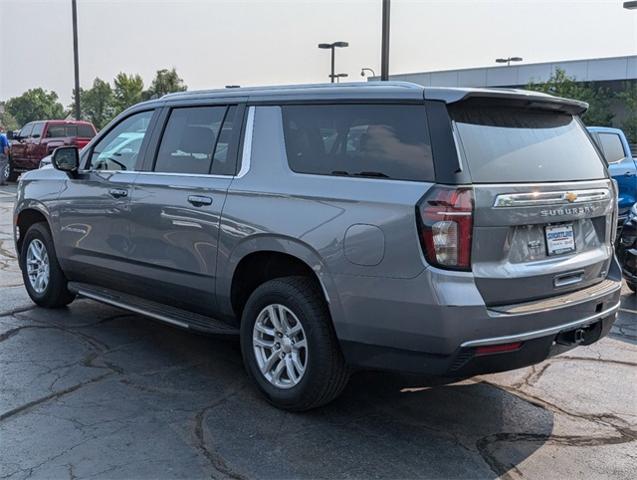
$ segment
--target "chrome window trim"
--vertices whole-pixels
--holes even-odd
[[[246,175],[250,168],[252,149],[255,114],[255,106],[250,106],[248,110],[248,114],[246,122],[246,127],[244,136],[242,156],[241,159],[241,166],[240,170],[236,176],[240,178]]]
[[[596,189],[566,190],[535,192],[528,192],[504,194],[497,195],[493,205],[496,208],[536,206],[563,204],[570,204],[595,201],[602,201],[611,199],[609,188],[594,188]],[[575,194],[576,198],[570,201],[568,199],[569,194]]]
[[[144,171],[140,171],[139,174],[146,175],[171,176],[197,177],[206,178],[226,178],[226,179],[235,177],[232,175],[207,174],[188,173],[172,172],[164,172]]]

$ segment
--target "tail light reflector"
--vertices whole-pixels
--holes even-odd
[[[509,352],[517,350],[522,346],[522,342],[517,342],[515,343],[503,344],[497,345],[493,345],[477,347],[475,352],[476,356],[487,355],[506,352]]]
[[[428,263],[441,268],[470,271],[471,267],[471,254],[474,200],[472,187],[459,187],[437,186],[431,189],[419,203],[417,207],[418,222],[421,244]]]

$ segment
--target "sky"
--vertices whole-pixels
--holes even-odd
[[[337,72],[348,73],[348,81],[361,81],[360,68],[368,66],[380,74],[381,0],[77,0],[80,50],[80,84],[89,88],[95,76],[110,81],[119,72],[141,74],[147,86],[158,69],[175,67],[190,90],[222,87],[226,85],[256,85],[328,82],[330,61],[329,51],[317,49],[320,42],[347,41],[350,47],[336,51]],[[437,0],[391,0],[390,73],[433,71],[494,65],[496,57],[519,56],[527,63],[631,55],[637,54],[637,12],[623,9],[621,0]],[[65,105],[70,104],[73,81],[71,0],[0,0],[0,100],[5,100],[35,86],[56,91]]]

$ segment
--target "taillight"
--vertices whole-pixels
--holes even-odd
[[[421,244],[427,260],[430,264],[442,268],[458,270],[471,270],[471,255],[473,216],[473,189],[469,187],[434,186],[417,205],[418,222]]]

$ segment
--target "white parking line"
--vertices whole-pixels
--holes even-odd
[[[618,310],[625,312],[631,313],[633,314],[637,314],[637,310],[629,309],[625,308],[621,308]]]

